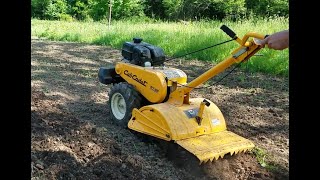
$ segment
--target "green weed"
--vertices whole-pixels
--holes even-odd
[[[256,147],[252,150],[252,153],[256,156],[257,160],[262,167],[264,167],[269,170],[276,170],[276,165],[272,164],[271,162],[267,161],[268,157],[268,155],[262,148]]]

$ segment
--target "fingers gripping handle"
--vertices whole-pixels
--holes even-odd
[[[261,43],[262,39],[253,38],[254,43],[258,45],[261,45],[262,43],[262,41]],[[265,34],[264,39],[268,37],[270,35],[266,35]]]
[[[219,28],[222,30],[229,36],[233,39],[236,39],[237,37],[235,33],[228,27],[225,25],[223,25]]]

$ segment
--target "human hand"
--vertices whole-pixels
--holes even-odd
[[[266,44],[268,48],[276,50],[281,50],[285,49],[289,47],[289,30],[284,30],[275,33],[271,35],[270,35],[264,39],[259,41],[259,45],[260,45],[264,48]]]

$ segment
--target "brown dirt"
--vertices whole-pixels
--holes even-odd
[[[120,51],[108,47],[77,43],[56,42],[32,38],[31,55],[32,98],[31,109],[31,155],[32,179],[149,179],[229,179],[288,179],[289,165],[289,117],[288,78],[277,77],[260,74],[252,74],[238,69],[218,84],[211,87],[192,91],[191,97],[204,97],[214,102],[224,114],[229,130],[253,141],[256,145],[267,153],[266,160],[273,168],[266,168],[261,166],[253,153],[238,154],[234,156],[226,156],[222,159],[199,166],[191,157],[187,161],[178,158],[170,159],[157,143],[152,141],[145,141],[128,129],[123,129],[113,124],[109,119],[109,111],[107,104],[110,87],[99,83],[97,76],[99,67],[114,63],[122,59]],[[181,65],[178,61],[166,63],[167,66],[178,68],[187,72],[189,81],[214,65],[206,62],[181,60]],[[228,70],[207,82],[212,84],[225,74]]]

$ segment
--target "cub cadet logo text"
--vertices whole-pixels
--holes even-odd
[[[140,78],[136,77],[138,76],[131,73],[127,70],[126,71],[125,69],[124,74],[136,81],[144,86],[146,86],[147,82],[142,80],[142,78],[138,79]]]

